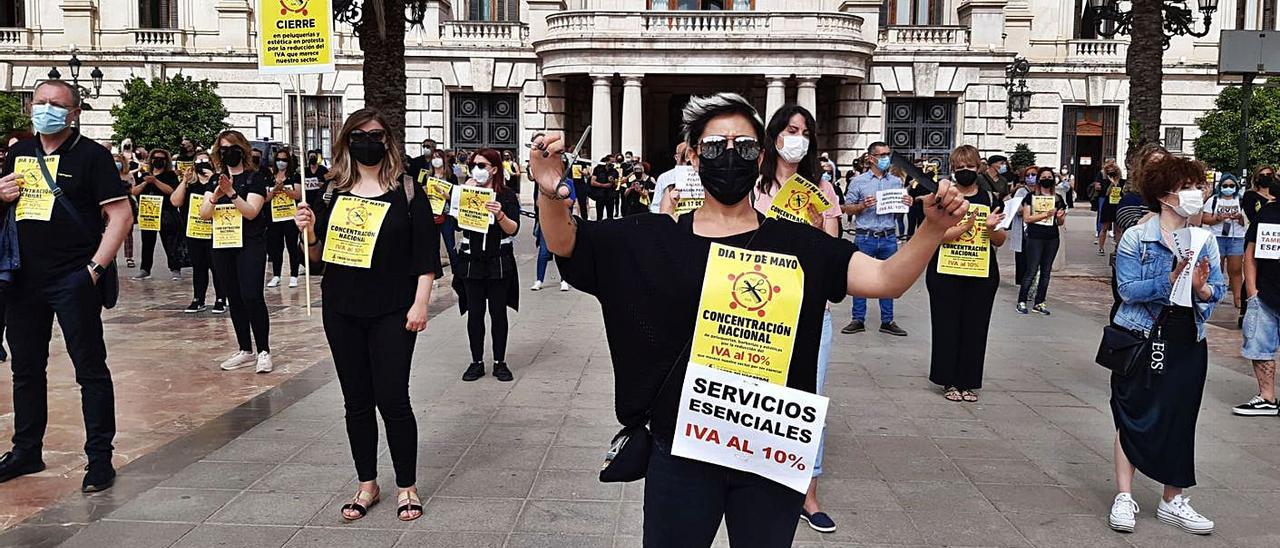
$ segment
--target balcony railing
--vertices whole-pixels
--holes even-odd
[[[440,24],[440,34],[442,42],[447,46],[480,47],[521,47],[528,41],[528,27],[522,23],[512,22],[466,21],[450,21]]]
[[[183,49],[185,46],[185,35],[181,30],[171,29],[134,29],[130,31],[133,36],[133,47],[137,48],[160,49]]]
[[[963,26],[888,26],[881,29],[880,34],[880,43],[882,49],[909,50],[963,50],[968,49],[970,41],[970,29]]]
[[[31,44],[31,33],[30,29],[24,28],[0,28],[0,47],[29,47]]]
[[[553,14],[547,17],[548,38],[569,38],[587,36],[697,37],[746,35],[780,38],[788,34],[823,35],[840,35],[847,38],[860,38],[862,19],[853,15],[838,13],[750,12],[714,11],[646,11],[628,12],[591,10],[587,11],[570,11]]]
[[[1102,39],[1077,39],[1068,42],[1068,62],[1085,63],[1123,63],[1126,59],[1128,43],[1126,41]]]

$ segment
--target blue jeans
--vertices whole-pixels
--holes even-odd
[[[540,282],[544,281],[548,264],[552,260],[552,255],[548,248],[547,242],[539,230],[535,234],[539,250],[537,257],[536,271],[537,275],[536,280]]]
[[[877,237],[866,235],[855,235],[855,242],[859,251],[871,257],[882,260],[887,259],[896,253],[898,246],[897,238],[892,235]],[[894,319],[893,306],[893,299],[881,298],[879,302],[881,323],[891,323]],[[867,313],[867,306],[866,299],[854,297],[852,307],[852,318],[856,321],[865,321]]]
[[[831,351],[833,331],[832,326],[832,317],[829,309],[824,312],[820,344],[817,362],[817,370],[816,393],[822,395]],[[825,424],[820,440],[813,476],[816,477],[821,475],[824,450],[825,430]]]

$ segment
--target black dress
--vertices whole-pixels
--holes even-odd
[[[1125,378],[1113,374],[1111,378],[1111,407],[1121,446],[1129,461],[1143,474],[1165,485],[1188,489],[1196,484],[1194,469],[1195,429],[1207,374],[1207,343],[1197,340],[1197,329],[1192,309],[1184,307],[1171,307],[1161,336],[1166,342],[1165,373],[1157,375],[1141,360],[1135,373]]]
[[[926,286],[929,294],[932,340],[929,380],[939,386],[970,390],[981,388],[987,340],[994,297],[999,284],[999,273],[994,246],[991,246],[988,276],[984,278],[939,274],[937,270],[938,252],[934,254],[926,273]],[[980,190],[977,194],[968,198],[971,204],[992,205],[990,194]]]

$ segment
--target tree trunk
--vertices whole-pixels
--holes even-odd
[[[363,16],[357,28],[360,46],[363,52],[363,81],[365,106],[379,110],[386,116],[393,127],[389,129],[398,137],[398,141],[403,144],[405,135],[406,87],[405,52],[404,42],[406,33],[405,0],[365,0],[363,7]]]
[[[1162,100],[1163,22],[1162,0],[1132,0],[1132,24],[1126,62],[1126,70],[1129,77],[1129,137],[1126,159],[1147,143],[1160,143]]]

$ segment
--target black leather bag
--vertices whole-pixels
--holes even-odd
[[[598,478],[602,483],[631,482],[643,479],[646,474],[653,443],[653,436],[647,425],[652,412],[653,407],[666,389],[679,362],[672,365],[639,424],[625,426],[613,437]],[[678,355],[677,360],[684,356],[684,351],[690,349],[693,339],[691,338]]]
[[[1137,369],[1137,365],[1143,355],[1149,355],[1143,351],[1148,347],[1149,339],[1140,333],[1112,324],[1104,327],[1103,334],[1095,359],[1096,363],[1110,370],[1115,374],[1121,377],[1128,377]]]

